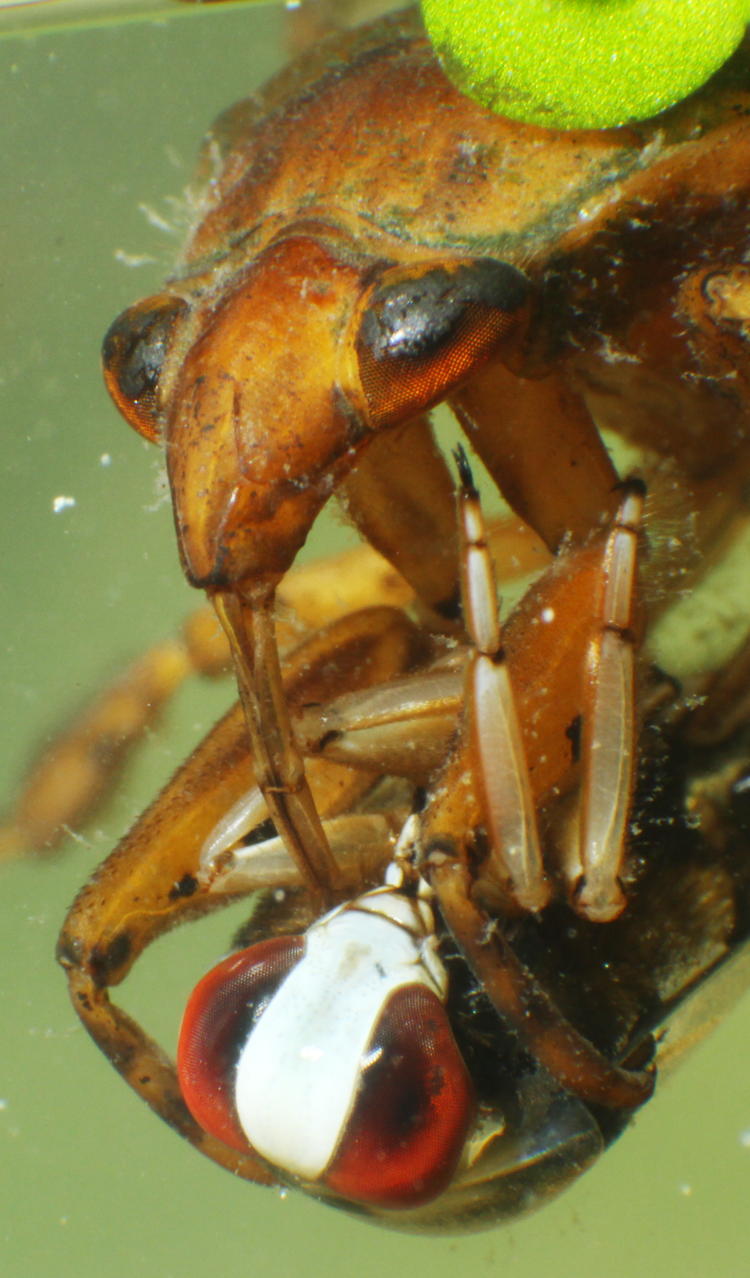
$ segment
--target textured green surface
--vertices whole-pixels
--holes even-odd
[[[607,127],[653,115],[694,91],[728,58],[740,40],[750,14],[749,0],[423,0],[423,13],[430,37],[452,78],[461,89],[495,111],[525,121],[556,128]]]

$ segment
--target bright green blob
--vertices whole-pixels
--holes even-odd
[[[750,17],[750,0],[421,0],[428,34],[450,77],[463,91],[497,113],[554,128],[604,128],[651,116],[693,92],[729,57],[741,40]]]

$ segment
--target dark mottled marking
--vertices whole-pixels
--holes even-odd
[[[447,599],[440,601],[433,605],[434,611],[441,617],[449,621],[459,621],[462,616],[462,607],[460,589],[458,587]]]
[[[119,969],[127,960],[131,951],[131,940],[129,934],[125,931],[121,931],[112,941],[106,949],[96,947],[92,950],[88,963],[89,970],[96,985],[102,987],[108,985],[111,974]]]
[[[579,762],[580,758],[582,726],[582,716],[578,713],[568,725],[565,730],[565,735],[571,743],[571,757],[574,764]]]
[[[267,818],[251,831],[242,841],[244,846],[251,846],[255,844],[264,842],[275,837],[277,833],[276,827],[273,821],[269,818]]]
[[[329,746],[340,738],[341,734],[339,730],[334,729],[330,729],[321,737],[318,743],[318,748],[322,753]]]
[[[168,895],[170,900],[175,900],[192,896],[198,890],[198,883],[196,878],[187,872],[182,878],[173,885]]]

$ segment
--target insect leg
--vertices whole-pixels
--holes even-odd
[[[617,482],[616,472],[583,400],[555,374],[538,380],[519,378],[497,360],[478,372],[474,378],[452,396],[450,401],[471,443],[511,507],[537,531],[552,551],[557,550],[566,538],[578,544],[614,513],[613,490]]]
[[[274,621],[274,596],[255,601],[249,609],[237,595],[228,592],[213,596],[214,606],[229,638],[258,784],[265,796],[271,818],[301,869],[311,892],[323,905],[332,902],[337,882],[337,870],[307,781],[303,760],[294,740],[289,711],[283,686]]]
[[[270,601],[248,611],[235,594],[217,595],[215,604],[232,644],[257,784],[266,801],[269,815],[297,864],[313,897],[321,904],[334,900],[340,887],[337,862],[330,849],[295,737],[289,706],[290,681],[282,676]],[[390,609],[369,609],[343,619],[321,636],[313,636],[306,647],[311,665],[316,645],[345,666],[346,645],[361,659],[364,652],[369,652],[369,672],[365,683],[395,676],[425,652],[422,634],[403,614]],[[385,643],[388,654],[379,664],[376,659],[378,643]]]
[[[52,853],[70,832],[77,830],[112,792],[126,762],[142,738],[186,679],[197,673],[214,679],[230,670],[229,652],[212,609],[202,608],[186,620],[180,636],[155,645],[125,669],[52,738],[30,766],[14,804],[0,830],[0,861],[33,852]]]
[[[124,1078],[160,1116],[205,1154],[248,1179],[270,1180],[256,1159],[242,1156],[205,1136],[189,1116],[181,1098],[172,1062],[126,1013],[110,1000],[109,989],[123,981],[140,955],[155,939],[178,925],[217,909],[248,890],[299,886],[300,872],[288,857],[257,858],[243,881],[208,889],[200,877],[200,851],[228,813],[241,799],[254,772],[242,710],[237,705],[212,730],[77,897],[66,919],[58,943],[58,958],[66,973],[73,1005],[88,1031]],[[403,614],[385,606],[341,618],[325,632],[314,634],[284,661],[284,690],[293,705],[328,696],[342,686],[356,687],[409,666],[421,650],[421,633]],[[372,877],[377,880],[391,852],[389,821],[350,823],[347,828],[350,853],[339,874],[343,896],[350,895]],[[346,815],[372,784],[371,775],[316,758],[309,767],[314,801],[323,821]]]
[[[625,482],[620,509],[605,544],[597,633],[589,645],[584,702],[582,756],[582,809],[580,847],[582,879],[575,896],[576,909],[594,921],[605,922],[617,917],[626,904],[618,878],[625,853],[636,758],[634,624],[638,539],[645,491],[640,481],[630,480]]]
[[[484,990],[497,1010],[554,1078],[567,1090],[587,1102],[613,1108],[633,1109],[645,1102],[653,1092],[654,1076],[650,1071],[631,1070],[612,1063],[567,1021],[515,953],[498,926],[492,927],[487,918],[471,901],[467,873],[461,865],[439,854],[428,868],[429,881],[436,893],[442,914]]]
[[[187,678],[197,675],[214,679],[231,672],[231,654],[213,607],[204,606],[188,616],[177,636],[154,645],[123,670],[50,737],[30,764],[0,828],[0,862],[36,852],[47,854],[55,851],[67,835],[80,829],[114,790],[126,762]],[[276,625],[282,656],[298,645],[307,628],[320,629],[346,615],[371,605],[375,599],[394,608],[408,606],[413,596],[407,585],[370,546],[363,546],[293,569],[284,579],[277,594],[285,619]],[[522,559],[534,550],[509,538],[509,554]]]
[[[455,522],[452,516],[453,481],[443,457],[436,446],[429,421],[424,415],[375,435],[360,454],[355,468],[342,483],[339,494],[347,513],[364,537],[391,562],[413,587],[419,600],[444,618],[454,619],[457,614],[458,553]]]
[[[491,851],[490,855],[508,880],[511,896],[523,909],[538,912],[549,900],[549,888],[544,871],[533,798],[520,722],[502,641],[497,610],[497,590],[480,504],[465,454],[460,450],[457,455],[461,485],[458,494],[459,527],[462,544],[462,589],[466,625],[473,647],[466,678],[467,706]]]

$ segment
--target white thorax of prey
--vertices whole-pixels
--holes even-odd
[[[237,1062],[235,1099],[239,1120],[251,1145],[271,1162],[304,1179],[318,1180],[334,1157],[357,1096],[363,1071],[378,1058],[379,1050],[372,1042],[381,1016],[394,992],[407,985],[424,985],[444,1002],[448,978],[438,954],[432,911],[424,899],[409,897],[389,883],[332,911],[308,929],[303,956],[282,983],[249,1036]],[[390,877],[400,879],[400,870],[393,866]]]

